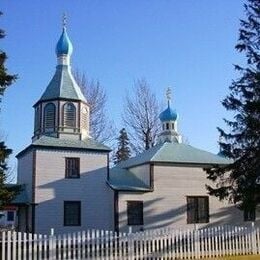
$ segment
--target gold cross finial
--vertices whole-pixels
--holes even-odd
[[[66,27],[67,23],[67,18],[66,13],[63,13],[62,22],[63,27]]]

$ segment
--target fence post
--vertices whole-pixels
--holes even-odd
[[[199,236],[198,231],[198,227],[195,223],[195,242],[194,240],[195,244],[195,254],[196,258],[199,258],[200,257],[199,253],[200,255],[199,250]]]
[[[5,259],[6,257],[6,233],[4,230],[2,233],[2,259]]]
[[[127,238],[128,242],[128,259],[132,260],[133,258],[134,260],[134,244],[133,237],[132,233],[129,233],[128,236],[128,240]]]
[[[252,248],[252,252],[253,254],[257,254],[257,250],[256,247],[257,249],[256,238],[256,229],[253,221],[252,223],[251,230],[251,234]]]
[[[51,260],[55,260],[56,258],[56,246],[55,241],[56,243],[56,239],[54,235],[54,230],[55,229],[51,228],[51,233],[49,237],[49,256]]]

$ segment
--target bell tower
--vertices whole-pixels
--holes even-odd
[[[55,73],[53,77],[38,102],[34,105],[35,111],[34,130],[33,141],[38,139],[44,135],[59,138],[83,140],[90,137],[89,132],[89,107],[85,98],[80,88],[72,75],[70,59],[73,51],[73,47],[68,35],[66,25],[66,18],[64,15],[63,20],[63,26],[61,35],[57,43],[56,48],[57,64]]]
[[[159,136],[158,141],[159,143],[170,142],[174,142],[181,143],[182,139],[181,135],[178,134],[177,127],[177,123],[178,115],[176,111],[177,110],[172,109],[171,106],[171,90],[169,87],[166,92],[166,95],[168,106],[164,111],[160,113],[159,117],[162,124],[162,130]]]

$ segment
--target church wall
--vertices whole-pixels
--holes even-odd
[[[20,184],[24,184],[26,185],[26,189],[29,202],[32,202],[32,198],[33,172],[33,150],[31,150],[18,158],[18,162],[17,183]],[[25,209],[21,209],[19,213],[19,222],[21,223],[19,226],[21,230],[21,231],[25,231],[25,225],[22,225],[26,223],[26,217],[28,217],[28,226],[28,227],[31,232],[32,225],[31,227],[32,220],[31,215],[31,209],[29,206],[28,211],[28,216],[25,213]]]
[[[114,192],[106,185],[107,169],[107,153],[85,152],[77,152],[46,150],[38,150],[36,161],[36,202],[38,205],[36,208],[36,232],[44,234],[49,233],[51,228],[55,228],[55,233],[65,233],[94,228],[112,230],[114,226],[113,203]],[[64,226],[64,208],[64,201],[81,201],[81,226]],[[76,179],[65,179],[65,157],[76,157],[80,158],[80,178]]]
[[[150,164],[146,164],[144,165],[133,167],[129,169],[131,172],[132,173],[139,179],[145,183],[145,184],[150,185]]]
[[[20,184],[26,184],[26,187],[28,198],[31,202],[32,200],[32,181],[33,163],[33,152],[32,150],[19,157],[18,160],[18,166],[17,183]]]
[[[163,166],[154,166],[154,191],[152,192],[141,193],[135,192],[119,192],[118,198],[119,218],[119,231],[127,231],[129,227],[127,225],[127,209],[126,205],[128,200],[140,200],[144,202],[144,229],[160,228],[170,226],[176,228],[194,228],[194,224],[187,224],[187,196],[207,196],[205,185],[208,182],[205,171],[201,168]],[[243,213],[226,202],[219,202],[217,198],[210,196],[209,199],[209,204],[210,222],[203,224],[196,224],[200,227],[204,226],[208,227],[221,224],[246,224],[243,221]],[[141,226],[134,226],[132,231],[140,230]]]

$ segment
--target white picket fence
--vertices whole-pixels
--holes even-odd
[[[259,228],[251,227],[240,227],[221,226],[217,227],[197,230],[177,230],[169,229],[148,230],[143,232],[126,234],[95,230],[81,232],[61,235],[45,235],[29,234],[9,231],[1,233],[1,259],[5,260],[68,259],[115,259],[113,260],[130,259],[194,259],[225,256],[240,255],[260,254],[260,232]]]

